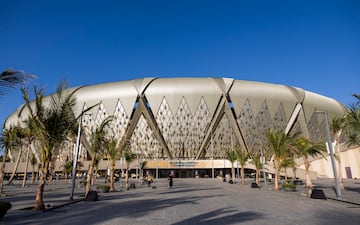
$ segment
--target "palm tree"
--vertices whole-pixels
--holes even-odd
[[[94,170],[96,166],[96,162],[99,155],[103,153],[106,145],[106,128],[112,120],[114,118],[111,116],[106,118],[102,121],[102,122],[99,127],[95,128],[97,129],[92,133],[91,138],[91,143],[90,152],[92,160],[89,166],[87,177],[87,179],[85,195],[91,190],[91,185],[93,180]]]
[[[341,150],[340,147],[340,138],[342,130],[344,129],[346,125],[345,118],[346,117],[342,118],[335,118],[332,120],[332,124],[330,126],[331,132],[333,135],[334,139],[336,142],[335,149],[336,157],[335,157],[338,163],[338,169],[339,181],[339,185],[341,189],[344,189],[343,181],[342,176],[342,165],[340,155]]]
[[[226,155],[228,160],[229,160],[231,164],[231,168],[232,180],[234,183],[235,179],[235,170],[234,163],[237,159],[236,153],[234,151],[228,150],[227,152],[226,150]]]
[[[292,135],[286,134],[283,130],[279,131],[276,131],[270,130],[266,133],[267,141],[267,142],[272,153],[274,158],[274,165],[275,179],[274,188],[275,190],[279,190],[279,176],[281,165],[282,160],[283,160],[285,155],[289,152],[292,147],[293,142],[296,135],[296,134]]]
[[[65,182],[67,182],[68,175],[71,174],[72,174],[73,168],[73,162],[74,164],[73,160],[69,161],[66,161],[62,166],[63,170],[61,171],[64,173],[65,177]],[[77,165],[77,171],[79,171],[83,166],[82,162],[78,162]]]
[[[109,178],[110,184],[109,182],[110,187],[109,191],[115,191],[114,183],[115,165],[116,159],[119,155],[120,152],[118,146],[118,140],[113,137],[109,140],[108,141],[107,154],[109,158],[110,162],[110,180]]]
[[[18,154],[13,171],[7,183],[8,185],[12,184],[16,174],[21,158],[23,151],[24,141],[23,139],[25,138],[24,129],[19,126],[17,126],[16,129],[16,144],[18,152]]]
[[[260,181],[260,174],[262,166],[261,161],[261,154],[257,153],[253,154],[251,154],[250,158],[252,159],[252,163],[254,164],[256,171],[256,175],[255,180],[257,185],[259,185]]]
[[[68,175],[72,173],[73,167],[73,161],[66,161],[62,166],[63,170],[61,171],[64,173],[65,177],[65,182],[67,182]]]
[[[143,172],[146,167],[148,162],[146,161],[141,161],[139,162],[140,164],[139,168],[140,170],[140,181],[142,185],[144,180],[144,176]]]
[[[244,184],[245,184],[245,166],[247,159],[248,161],[249,156],[247,152],[240,147],[235,147],[235,151],[237,159],[238,163],[239,162],[241,169],[241,183]]]
[[[30,161],[30,162],[32,166],[32,176],[31,183],[32,185],[35,181],[37,176],[37,173],[35,173],[35,166],[37,163],[37,161],[35,156],[32,152],[32,155]]]
[[[4,151],[2,164],[0,168],[0,195],[1,195],[3,187],[4,172],[5,166],[7,159],[8,152],[12,150],[12,149],[16,147],[17,132],[17,128],[13,126],[8,127],[10,128],[6,128],[4,129],[0,138],[0,144]]]
[[[286,184],[288,182],[287,179],[288,177],[287,172],[287,168],[294,168],[296,164],[294,159],[293,154],[288,155],[290,156],[285,156],[281,163],[280,168],[284,168],[285,180]]]
[[[43,193],[46,179],[48,175],[53,154],[61,145],[66,139],[70,129],[76,125],[76,118],[74,117],[73,108],[75,106],[76,102],[74,95],[78,88],[70,92],[64,92],[67,88],[66,82],[62,81],[58,86],[55,94],[49,96],[50,100],[48,104],[44,103],[44,89],[38,89],[34,85],[34,91],[35,97],[34,102],[30,101],[29,92],[27,88],[22,88],[23,98],[25,103],[20,111],[19,116],[20,116],[25,108],[28,110],[29,117],[26,121],[33,135],[40,152],[40,157],[41,161],[40,170],[41,171],[40,180],[36,194],[34,208],[36,210],[43,210],[45,206],[43,199]]]
[[[305,167],[306,175],[306,185],[309,191],[309,194],[311,194],[310,192],[313,186],[310,177],[310,164],[309,157],[314,157],[319,155],[323,155],[324,152],[326,152],[326,147],[324,143],[320,142],[313,142],[306,138],[302,137],[300,137],[295,141],[295,145],[296,151],[298,155],[299,156],[303,158]]]
[[[125,186],[126,190],[129,190],[129,175],[130,163],[136,159],[136,154],[131,152],[129,145],[126,145],[124,150],[124,156],[126,164],[125,182]]]
[[[18,71],[10,69],[6,69],[6,70],[0,73],[0,97],[2,97],[6,95],[8,87],[9,88],[13,88],[17,87],[20,83],[24,83],[25,81],[30,80],[36,78],[34,75],[27,74],[22,71]]]
[[[349,146],[353,145],[360,146],[360,95],[353,94],[355,95],[353,95],[357,100],[357,102],[351,105],[349,109],[349,113],[346,115],[345,119],[347,131],[349,139],[348,139],[347,143]]]

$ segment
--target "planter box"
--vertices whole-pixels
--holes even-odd
[[[2,219],[10,208],[11,208],[11,203],[2,201],[0,201],[0,219]]]

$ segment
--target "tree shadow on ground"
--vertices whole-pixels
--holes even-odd
[[[261,219],[264,217],[261,213],[248,211],[244,212],[239,212],[236,210],[228,208],[222,208],[224,209],[219,209],[215,210],[199,215],[197,215],[193,217],[173,224],[174,225],[190,225],[194,224],[195,225],[204,224],[208,225],[229,224],[233,224],[252,220]]]

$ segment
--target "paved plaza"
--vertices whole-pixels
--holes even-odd
[[[342,191],[341,201],[336,199],[332,180],[320,180],[314,181],[317,187],[322,189],[329,199],[325,200],[319,199],[313,199],[305,196],[305,188],[299,184],[296,192],[276,191],[272,190],[272,184],[258,188],[251,188],[252,181],[248,180],[246,185],[231,184],[215,179],[174,179],[174,186],[170,189],[167,184],[167,179],[159,179],[152,184],[155,188],[136,184],[136,188],[128,191],[120,191],[109,193],[99,193],[99,201],[94,202],[82,201],[84,191],[84,187],[75,187],[74,202],[69,201],[71,185],[62,181],[56,181],[51,185],[47,185],[44,195],[44,200],[48,209],[44,211],[35,211],[27,209],[34,204],[36,184],[22,189],[19,184],[4,187],[4,195],[0,199],[9,201],[14,205],[0,222],[0,224],[13,225],[25,225],[34,224],[38,225],[75,224],[98,225],[158,225],[167,224],[180,225],[203,224],[264,224],[271,225],[288,224],[294,225],[298,224],[305,225],[360,224],[360,184],[350,180],[345,181],[346,190]],[[121,184],[117,183],[118,190]]]

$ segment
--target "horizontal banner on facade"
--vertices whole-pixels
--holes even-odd
[[[146,167],[149,168],[159,168],[163,169],[170,168],[186,168],[184,169],[191,168],[213,168],[211,167],[218,168],[231,168],[231,163],[227,160],[154,160],[150,161],[147,161]]]

